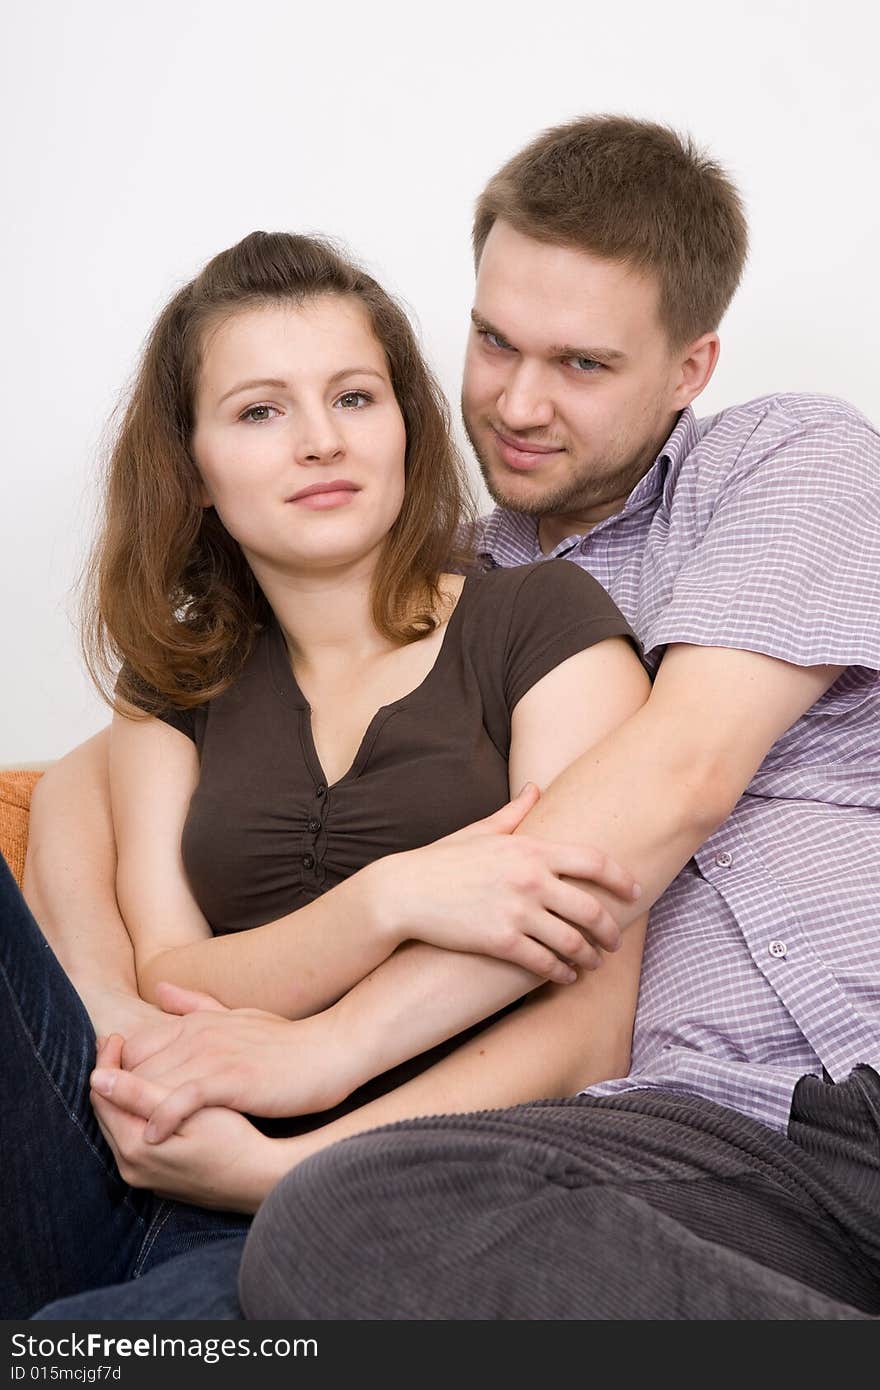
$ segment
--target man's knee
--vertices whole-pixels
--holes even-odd
[[[329,1318],[358,1316],[349,1309],[352,1282],[359,1259],[368,1258],[376,1221],[380,1221],[381,1187],[372,1189],[369,1180],[369,1148],[364,1156],[364,1140],[356,1138],[323,1151],[289,1173],[271,1192],[257,1213],[246,1241],[239,1276],[239,1297],[246,1317],[254,1319],[301,1317]]]

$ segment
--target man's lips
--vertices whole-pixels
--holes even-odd
[[[537,467],[551,455],[562,452],[557,446],[538,444],[522,440],[517,441],[492,427],[499,453],[508,466],[520,471],[528,471]]]
[[[288,498],[288,502],[302,503],[313,509],[323,509],[344,504],[351,500],[352,496],[361,489],[349,480],[331,480],[310,485]]]

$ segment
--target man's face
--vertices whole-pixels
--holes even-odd
[[[465,425],[491,497],[506,508],[546,518],[541,537],[554,545],[566,535],[585,530],[619,508],[661,449],[683,404],[681,362],[687,351],[674,354],[658,315],[658,289],[654,278],[581,251],[537,241],[498,221],[487,238],[480,263],[465,366],[462,405]]]

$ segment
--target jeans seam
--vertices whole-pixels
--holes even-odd
[[[162,1201],[154,1216],[152,1221],[144,1236],[140,1251],[132,1268],[132,1280],[140,1277],[144,1265],[159,1235],[170,1217],[172,1210],[172,1204],[166,1201]]]
[[[96,1148],[77,1114],[70,1106],[44,1060],[21,1008],[18,997],[2,961],[0,961],[0,971],[15,1014],[28,1041],[34,1057],[67,1116],[79,1133],[104,1172],[106,1176],[118,1182],[124,1182],[116,1166],[111,1169],[107,1164],[100,1150]],[[132,1205],[130,1191],[126,1190],[124,1197],[125,1204],[130,1206],[136,1219],[143,1224],[143,1218]]]

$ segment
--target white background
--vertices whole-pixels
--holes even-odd
[[[465,7],[370,0],[303,4],[273,0],[151,0],[150,4],[29,0],[6,11],[0,61],[0,116],[3,140],[2,462],[0,476],[0,594],[3,600],[0,763],[55,757],[106,722],[107,714],[81,673],[71,590],[90,536],[100,435],[153,317],[170,294],[214,253],[255,228],[321,231],[337,235],[416,312],[425,347],[448,393],[456,400],[472,282],[468,234],[474,197],[496,167],[541,128],[588,111],[616,111],[658,119],[691,131],[733,174],[747,198],[753,250],[745,282],[724,325],[721,366],[701,405],[704,413],[776,389],[812,389],[843,395],[880,422],[878,259],[880,255],[880,116],[877,6],[869,0],[744,0],[725,6],[679,0],[634,0],[616,5],[475,0]]]

